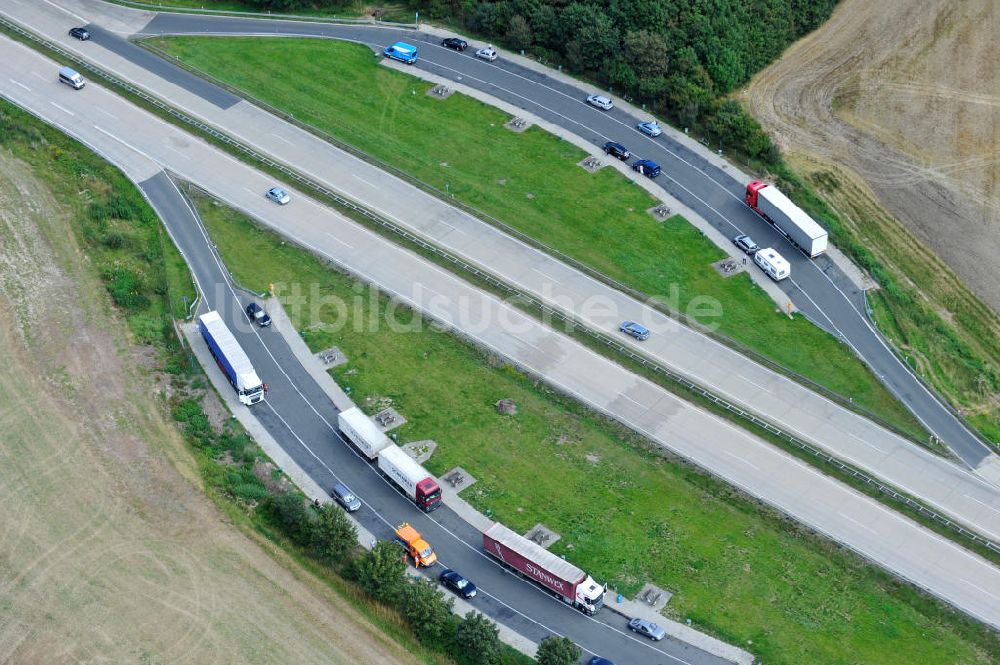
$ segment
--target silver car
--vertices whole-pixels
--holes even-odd
[[[662,130],[656,121],[645,121],[637,123],[637,129],[648,136],[654,138],[662,134]]]
[[[589,104],[603,110],[607,111],[612,109],[614,105],[611,99],[602,95],[589,95],[586,100]]]
[[[282,205],[288,204],[290,201],[290,196],[286,191],[279,187],[273,187],[266,192],[266,197],[270,200]]]
[[[487,61],[492,62],[496,60],[498,56],[496,49],[491,46],[489,46],[479,49],[475,53],[476,57]]]
[[[654,641],[661,641],[666,635],[665,630],[653,622],[644,619],[634,618],[628,622],[629,629],[639,634],[647,637]]]

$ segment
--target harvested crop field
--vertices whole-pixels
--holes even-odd
[[[758,75],[743,95],[753,114],[791,156],[800,153],[855,170],[882,203],[914,236],[931,247],[986,304],[1000,313],[1000,290],[996,286],[1000,265],[1000,164],[997,160],[1000,143],[1000,75],[994,39],[1000,32],[1000,12],[994,0],[898,0],[893,2],[843,1],[826,24],[788,49],[782,58]]]
[[[178,432],[157,404],[165,384],[153,384],[148,356],[128,344],[124,323],[111,310],[106,292],[71,233],[72,214],[53,197],[45,176],[4,152],[0,154],[0,344],[0,426],[0,500],[5,508],[0,531],[0,662],[35,663],[262,663],[266,662],[405,663],[416,661],[345,602],[265,542],[249,538],[227,521],[199,487],[197,468]]]

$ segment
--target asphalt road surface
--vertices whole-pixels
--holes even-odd
[[[932,434],[947,444],[966,464],[975,469],[991,452],[987,446],[902,363],[866,318],[864,295],[828,256],[809,260],[743,203],[745,184],[665,134],[653,140],[634,129],[639,119],[618,108],[606,113],[583,102],[592,91],[569,84],[501,58],[490,64],[474,57],[474,46],[462,54],[440,46],[440,37],[424,33],[371,26],[359,26],[162,13],[155,16],[139,35],[192,34],[298,35],[335,38],[363,43],[377,50],[399,39],[415,44],[421,49],[417,67],[478,89],[524,109],[602,146],[607,139],[622,142],[638,156],[659,162],[665,173],[656,181],[666,192],[691,208],[728,237],[749,232],[762,247],[775,246],[792,265],[792,277],[779,284],[803,314],[844,340],[871,368]]]
[[[296,191],[289,207],[270,204],[260,195],[273,180],[94,84],[76,92],[54,81],[55,63],[6,39],[0,39],[0,47],[11,72],[0,88],[6,96],[96,149],[139,183],[156,176],[164,164],[219,197],[327,257],[360,272],[367,271],[373,281],[401,293],[414,282],[422,283],[434,294],[452,294],[442,306],[465,299],[480,308],[508,307],[508,316],[527,327],[516,336],[496,327],[482,332],[484,345],[518,361],[539,366],[574,394],[586,391],[585,401],[623,422],[639,423],[637,429],[809,525],[992,624],[1000,623],[1000,575],[994,566],[816,472],[769,445],[694,408],[652,384],[627,373],[623,368],[541,325],[459,279],[350,222]],[[284,374],[281,363],[265,364],[257,368],[272,387],[271,407],[277,407],[270,425],[298,422],[281,415],[280,404],[298,385],[275,383],[276,374]],[[321,429],[304,438],[291,428],[278,440],[305,456],[324,440]],[[317,473],[338,467],[319,464],[321,457],[315,456],[304,467]],[[479,581],[479,569],[457,567]],[[241,316],[233,304],[226,318]],[[427,301],[413,302],[414,307],[425,309]],[[189,256],[197,274],[203,269]],[[325,485],[326,475],[316,479]]]
[[[438,570],[443,566],[462,572],[476,583],[481,593],[470,602],[480,611],[536,642],[554,633],[569,636],[589,654],[605,655],[619,663],[679,665],[721,665],[727,661],[672,638],[655,643],[631,634],[623,617],[606,609],[590,618],[506,571],[481,552],[481,534],[446,506],[426,515],[394,488],[343,440],[336,428],[336,407],[299,363],[277,330],[252,326],[242,310],[253,298],[230,287],[228,275],[188,203],[163,171],[139,184],[154,207],[189,264],[204,298],[200,311],[218,310],[269,387],[267,401],[249,408],[290,456],[323,488],[341,480],[350,486],[364,502],[364,507],[354,515],[364,527],[383,540],[393,537],[393,525],[408,521],[434,545],[439,557]],[[608,602],[614,602],[613,593],[609,593]]]
[[[566,302],[574,303],[568,314],[594,329],[617,335],[618,318],[607,310],[599,317],[585,304],[594,295],[612,303],[619,316],[644,322],[657,333],[642,345],[627,341],[633,349],[707,387],[741,408],[752,411],[817,446],[996,540],[999,530],[997,488],[789,380],[746,359],[644,305],[476,219],[301,130],[168,63],[123,40],[118,34],[131,34],[148,23],[150,15],[100,3],[89,3],[104,11],[100,19],[117,28],[115,34],[93,25],[93,41],[82,45],[64,35],[69,20],[64,9],[44,3],[19,14],[29,24],[107,68],[276,159],[291,164],[325,186],[340,191],[439,246],[490,271],[557,308],[567,310]],[[85,2],[64,2],[71,7]]]

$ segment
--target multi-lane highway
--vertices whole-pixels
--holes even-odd
[[[589,653],[612,654],[619,662],[706,665],[720,665],[726,661],[671,638],[655,644],[630,635],[621,616],[606,610],[591,619],[501,569],[482,553],[480,533],[446,507],[425,516],[391,487],[387,482],[343,441],[336,429],[336,408],[295,357],[278,332],[272,329],[257,329],[249,324],[241,308],[248,300],[229,285],[227,271],[214,253],[196,217],[168,175],[161,171],[139,183],[188,261],[205,300],[201,308],[218,310],[270,387],[267,401],[252,408],[254,414],[294,460],[320,487],[331,487],[336,481],[348,482],[364,501],[364,508],[355,515],[365,528],[380,538],[391,538],[393,525],[408,520],[434,544],[442,565],[465,572],[476,581],[481,593],[474,602],[476,608],[537,643],[552,633],[569,635]]]
[[[622,318],[641,320],[656,332],[653,338],[633,348],[809,442],[912,495],[992,539],[1000,540],[1000,493],[993,486],[797,384],[680,325],[655,310],[403,182],[215,86],[169,64],[92,23],[93,41],[82,45],[66,37],[63,30],[74,18],[49,5],[38,5],[17,14],[34,29],[42,30],[117,74],[275,159],[291,165],[325,186],[361,202],[414,233],[483,268],[590,327],[612,333]],[[134,21],[121,31],[129,33],[144,25],[155,26],[161,18],[126,12]],[[594,298],[611,307],[593,308]],[[597,113],[579,102],[584,113]],[[105,16],[110,25],[123,25]]]
[[[988,623],[1000,626],[1000,572],[989,563],[807,467],[766,443],[697,409],[576,342],[549,329],[505,303],[294,191],[291,205],[278,207],[260,195],[274,180],[94,84],[78,92],[57,83],[52,74],[57,64],[7,39],[1,39],[0,52],[11,73],[0,89],[8,98],[93,147],[149,190],[149,180],[164,166],[307,247],[402,298],[405,302],[460,331],[469,312],[475,320],[506,320],[511,325],[478,330],[473,339],[516,362],[601,411],[616,418],[855,551]],[[322,399],[304,376],[301,383],[270,343],[258,350],[250,339],[252,358],[266,356],[258,370],[272,387],[270,404],[259,413],[291,455],[302,455],[302,466],[326,486],[334,469],[356,485],[355,475],[365,468],[321,462],[323,454],[340,455],[342,448],[329,426],[331,405],[317,406]],[[457,549],[445,551],[444,562],[456,562],[496,595],[525,592],[496,590],[471,539],[448,540],[466,526],[453,525],[445,532],[434,522],[426,526],[429,535]],[[206,267],[176,229],[194,228],[191,220],[172,226],[212,305],[219,306],[235,326],[239,314],[234,302],[212,301],[212,284],[221,283],[219,275],[203,277]],[[570,612],[566,632],[592,651],[605,648],[592,642],[596,634]],[[544,606],[536,612],[513,596],[507,604],[543,623],[552,620]],[[394,500],[378,507],[391,521],[411,508]],[[359,491],[387,492],[376,484],[356,486]],[[518,631],[537,638],[539,629],[517,626]],[[161,214],[172,219],[171,210],[158,203]],[[493,615],[504,620],[507,609],[498,608]],[[300,432],[315,417],[315,428]]]
[[[779,247],[792,264],[792,278],[780,284],[799,310],[823,327],[840,336],[870,366],[890,390],[914,413],[929,431],[944,442],[969,466],[976,469],[990,453],[989,448],[899,360],[866,318],[863,293],[828,256],[809,261],[743,204],[744,184],[685,145],[665,135],[653,140],[634,130],[638,119],[617,108],[606,114],[582,103],[589,90],[501,58],[491,64],[474,58],[472,50],[460,54],[440,46],[439,36],[370,26],[353,26],[162,13],[157,15],[138,32],[143,35],[176,34],[236,34],[316,36],[352,40],[377,49],[400,38],[421,46],[418,67],[484,91],[601,145],[608,139],[622,141],[642,157],[650,158],[662,165],[665,173],[656,183],[729,237],[747,231],[763,244]]]

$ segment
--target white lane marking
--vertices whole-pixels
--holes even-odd
[[[366,179],[356,174],[352,173],[351,175],[356,179],[373,188],[377,188],[377,185]]]
[[[75,116],[75,113],[57,103],[53,101],[48,102],[53,106],[67,114],[71,116]]]
[[[170,145],[165,143],[164,147],[185,159],[190,161],[191,157],[184,152]]]
[[[737,377],[745,382],[750,384],[762,391],[771,394],[772,391],[741,375],[737,375]]]
[[[160,160],[157,159],[130,143],[116,136],[111,132],[95,124],[92,126],[98,131],[104,134],[115,141],[125,146],[154,163],[158,166],[162,167],[163,165]]]
[[[285,143],[290,146],[295,147],[295,144],[291,141],[283,137],[276,133],[271,133],[271,136]]]
[[[549,274],[538,269],[533,267],[532,270],[537,273],[541,275],[545,278],[559,284],[563,283],[562,282]]]
[[[49,0],[43,0],[48,4],[57,9],[67,14],[75,19],[79,22],[84,24],[89,22],[87,19]]]
[[[759,467],[750,462],[746,459],[727,450],[723,450],[724,453],[740,461],[754,469],[760,471]]]
[[[31,92],[31,88],[30,88],[26,85],[10,77],[9,81],[15,85],[27,91]]]
[[[50,82],[53,80],[48,77],[44,76],[38,72],[33,70],[31,72],[32,75],[41,80],[46,82]]]
[[[996,600],[1000,600],[1000,596],[992,593],[984,589],[980,586],[964,578],[960,578],[962,582],[963,582],[971,586],[977,590],[990,596]]]
[[[119,118],[113,114],[99,106],[95,106],[94,109],[112,119],[117,121]]]
[[[865,445],[878,451],[884,454],[888,454],[887,451],[863,438],[856,435],[849,431],[845,432],[851,437]]]
[[[325,232],[326,235],[337,242],[345,246],[350,249],[354,249],[353,245],[350,244],[342,240],[334,234],[330,232]]]
[[[255,196],[260,195],[256,192],[244,186],[242,189],[247,192]]]
[[[855,519],[843,513],[839,512],[838,511],[838,515],[843,518],[868,531],[873,534],[878,535],[878,532]]]
[[[991,510],[996,513],[1000,514],[1000,510],[995,507],[988,504],[970,495],[966,494],[965,497]]]

